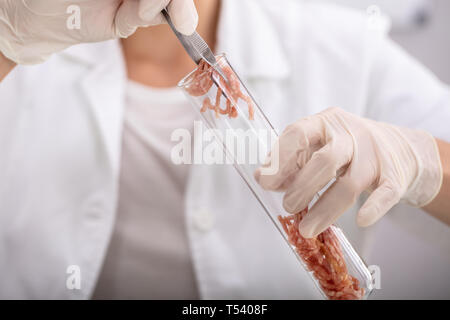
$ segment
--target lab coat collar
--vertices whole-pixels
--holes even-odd
[[[282,79],[289,76],[290,69],[279,37],[273,23],[265,10],[279,10],[280,5],[277,2],[270,5],[262,6],[258,2],[264,0],[225,0],[221,2],[221,14],[219,20],[217,39],[217,53],[226,53],[235,70],[244,78]]]
[[[108,41],[99,43],[78,45],[70,48],[61,54],[64,58],[77,64],[86,67],[86,72],[80,79],[79,85],[81,91],[86,98],[91,108],[93,117],[98,127],[98,131],[102,142],[100,145],[104,147],[110,167],[116,174],[119,169],[119,161],[120,144],[119,144],[122,125],[124,104],[126,77],[125,65],[119,41]]]

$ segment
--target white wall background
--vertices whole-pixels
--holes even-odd
[[[450,0],[315,0],[318,1],[327,1],[358,8],[364,10],[370,5],[375,4],[379,6],[383,12],[389,15],[393,19],[394,25],[394,29],[391,34],[393,39],[403,46],[404,48],[432,70],[440,79],[450,85]],[[424,24],[419,24],[425,20]]]
[[[431,14],[430,21],[422,28],[415,31],[407,32],[403,32],[397,31],[393,32],[392,37],[406,49],[426,65],[443,81],[450,85],[450,0],[432,0]],[[389,0],[394,2],[397,0]]]

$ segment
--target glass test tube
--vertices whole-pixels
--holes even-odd
[[[302,246],[311,244],[317,253],[313,255],[309,252],[299,251],[298,245],[293,245],[292,235],[289,237],[279,218],[291,216],[282,208],[282,194],[264,190],[256,181],[254,177],[254,171],[263,164],[267,155],[278,138],[277,134],[229,63],[224,54],[217,56],[217,61],[227,75],[229,83],[226,85],[208,65],[202,64],[183,79],[179,85],[208,128],[213,129],[217,140],[223,147],[227,157],[232,163],[253,193],[275,226],[294,252],[303,267],[309,274],[324,297],[331,299],[364,299],[368,297],[372,289],[372,277],[366,266],[338,227],[333,226],[321,235],[322,239],[338,242],[339,251],[337,260],[324,261],[333,253],[329,249],[333,250],[333,245],[325,246],[316,241],[319,245],[301,240]],[[349,283],[350,279],[356,279],[356,285],[344,287],[344,283]],[[242,141],[246,141],[245,148],[242,148]],[[355,294],[357,285],[360,294]],[[238,139],[237,143],[229,139]],[[344,266],[338,266],[342,260]],[[341,273],[334,271],[340,268]]]

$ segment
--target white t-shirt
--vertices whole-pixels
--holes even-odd
[[[184,194],[189,171],[189,165],[174,165],[170,158],[171,150],[174,144],[170,139],[172,131],[180,127],[192,130],[195,113],[179,89],[175,88],[165,89],[155,89],[130,81],[127,86],[125,119],[123,129],[121,172],[120,176],[119,195],[116,224],[101,274],[93,298],[104,299],[192,299],[199,298],[189,250],[184,217]]]

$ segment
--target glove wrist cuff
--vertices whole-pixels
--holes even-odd
[[[414,181],[412,182],[403,198],[409,205],[416,207],[424,207],[434,200],[441,188],[443,180],[443,171],[439,151],[436,140],[431,134],[423,131],[415,131],[411,137],[413,142],[412,146],[417,162],[417,175]]]

